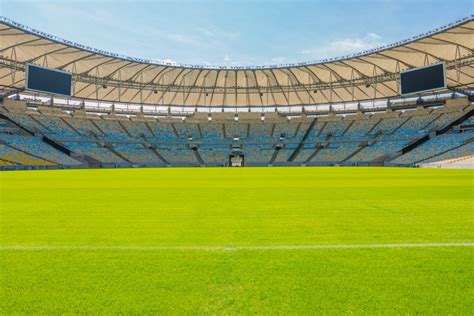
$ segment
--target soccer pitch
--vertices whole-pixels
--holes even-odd
[[[0,172],[1,197],[0,228],[0,314],[25,313],[123,313],[180,314],[219,313],[306,314],[322,313],[328,314],[472,314],[474,291],[474,172],[470,170],[367,168],[172,168],[168,169],[126,169]]]

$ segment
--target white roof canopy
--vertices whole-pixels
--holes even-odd
[[[194,107],[254,107],[338,103],[393,98],[399,96],[399,72],[407,69],[445,61],[447,66],[447,86],[454,89],[474,89],[474,15],[449,25],[407,40],[353,55],[315,62],[286,65],[247,67],[212,67],[185,65],[171,65],[119,55],[90,48],[37,31],[5,18],[0,18],[0,85],[7,89],[23,89],[25,85],[25,64],[32,63],[63,70],[73,73],[73,97],[115,102]]]

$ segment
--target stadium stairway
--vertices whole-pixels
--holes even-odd
[[[378,119],[378,120],[367,132],[366,134],[365,132],[365,136],[367,136],[371,135],[372,131],[377,128],[377,126],[384,120],[382,119]]]
[[[81,136],[81,133],[72,125],[66,120],[62,117],[60,117],[60,120],[72,130],[79,136]]]
[[[100,139],[99,137],[94,131],[90,130],[90,134],[95,140],[99,141]]]
[[[26,156],[30,156],[40,160],[42,160],[52,164],[53,165],[57,165],[58,163],[56,162],[43,157],[41,157],[33,153],[29,152],[26,151],[21,148],[17,147],[13,145],[4,143],[0,143],[1,144],[9,148],[13,149],[26,155]]]
[[[87,168],[96,168],[101,166],[101,161],[98,160],[94,158],[84,154],[79,154],[68,149],[70,152],[70,156],[76,160],[77,160],[82,163],[82,167]],[[55,144],[62,147],[67,149],[67,146],[62,143],[62,141],[58,140],[52,140]],[[91,130],[91,135],[95,136],[95,135]]]
[[[408,111],[383,114],[365,114],[361,117],[331,118],[315,118],[307,117],[290,121],[281,119],[275,123],[266,123],[260,126],[255,122],[249,123],[245,121],[240,125],[230,120],[229,125],[208,122],[192,123],[150,121],[145,127],[144,120],[138,120],[109,117],[99,118],[95,116],[79,117],[75,120],[74,116],[59,116],[46,110],[44,114],[31,110],[17,112],[5,110],[2,115],[5,119],[5,139],[11,138],[12,133],[21,134],[24,139],[36,136],[35,141],[42,147],[34,152],[41,157],[49,150],[62,153],[61,157],[70,156],[84,165],[115,166],[129,166],[133,164],[148,166],[155,163],[160,166],[169,165],[180,166],[208,164],[209,152],[204,145],[221,148],[219,143],[223,142],[229,147],[232,141],[230,136],[242,134],[242,153],[249,156],[249,165],[320,165],[347,164],[358,165],[387,164],[396,166],[413,165],[413,161],[423,161],[447,148],[433,146],[436,150],[417,156],[419,152],[430,146],[438,135],[459,133],[474,126],[473,114],[474,106],[463,103],[450,108],[437,107],[433,110],[414,106]],[[412,158],[406,164],[403,159],[393,160],[408,153]],[[369,148],[362,152],[366,142],[376,144],[373,149]],[[194,140],[188,139],[187,135],[200,135]],[[138,142],[146,148],[132,148]],[[84,151],[80,145],[89,142],[93,147],[84,146]],[[190,151],[194,146],[199,146],[197,150]],[[465,148],[472,148],[472,142]],[[155,143],[156,149],[149,148]],[[93,152],[92,158],[86,156]],[[221,150],[215,150],[222,156]],[[245,152],[246,145],[250,151]],[[94,151],[96,146],[102,147]],[[104,146],[106,142],[111,146]],[[166,133],[160,131],[167,129]],[[223,161],[228,159],[218,158]],[[54,158],[48,158],[57,162]]]
[[[108,149],[109,151],[117,156],[123,160],[131,164],[133,164],[134,163],[127,158],[114,149],[112,145],[110,143],[106,142],[104,147]]]
[[[166,166],[170,166],[170,163],[159,153],[155,144],[152,144],[148,145],[148,148],[152,150],[152,151],[160,160],[166,164]]]
[[[474,109],[472,109],[457,119],[436,131],[436,135],[440,135],[445,133],[452,129],[458,125],[460,125],[464,122],[470,119],[474,114]]]
[[[119,119],[118,122],[117,120],[119,126],[124,130],[128,137],[133,138],[133,137],[124,125]]]
[[[201,166],[205,166],[205,163],[201,156],[197,147],[191,148],[193,151],[196,158],[200,165]]]
[[[411,118],[412,120],[412,117],[409,117],[405,120],[394,129],[392,131],[390,134],[392,135],[397,134],[395,133],[399,130],[410,121]]]
[[[474,138],[469,138],[471,139],[468,139],[461,144],[457,146],[450,148],[444,151],[438,153],[434,155],[430,156],[427,157],[417,161],[415,161],[415,164],[417,164],[442,155],[446,153],[457,149],[464,146],[469,143],[474,142]]]
[[[148,123],[149,122],[146,122],[144,123],[147,128],[153,137],[154,138],[156,138],[157,137],[155,133]]]
[[[12,125],[18,128],[22,133],[27,135],[34,136],[34,131],[30,131],[30,130],[22,126],[8,117],[0,113],[0,119],[4,120],[8,122]]]
[[[368,143],[367,142],[359,144],[359,146],[354,152],[350,154],[345,158],[342,160],[342,164],[343,163],[347,161],[356,155],[361,151],[368,146]]]
[[[21,164],[11,161],[7,159],[1,158],[0,161],[0,169],[1,171],[2,167],[8,167],[13,166],[17,167],[22,165]]]
[[[179,133],[175,125],[175,124],[172,123],[170,124],[174,133],[176,138],[178,139],[180,138]]]
[[[280,147],[277,147],[270,160],[268,163],[269,166],[272,166],[278,155],[280,151]]]
[[[356,121],[357,120],[352,120],[344,130],[341,135],[341,137],[347,135],[345,134],[349,131],[347,130],[350,130],[352,126]]]
[[[34,115],[30,115],[29,117],[37,124],[42,127],[42,129],[46,130],[47,131],[52,132],[50,128],[47,127],[47,126],[37,119],[36,119]],[[39,130],[35,131],[32,132],[38,133],[43,134],[45,133]]]
[[[222,136],[225,140],[227,137],[226,130],[225,125],[226,124],[222,124]]]
[[[70,157],[82,163],[82,165],[76,167],[88,167],[90,166],[90,162],[93,162],[86,159],[82,158],[74,153],[60,142],[52,139],[44,135],[42,135],[42,141],[52,147]]]
[[[94,162],[89,157],[83,158],[76,155],[60,142],[52,139],[37,131],[31,131],[22,126],[8,117],[0,113],[0,119],[7,121],[18,129],[22,133],[26,135],[32,136],[39,135],[41,140],[45,143],[68,156],[82,163],[78,166],[75,167],[84,167],[86,168],[91,166]],[[56,162],[51,161],[43,157],[36,156],[32,153],[26,152],[18,148],[14,147],[10,145],[8,146],[24,153],[49,162],[56,164]],[[42,124],[38,120],[34,120],[39,124]]]
[[[318,132],[316,136],[318,138],[319,138],[325,129],[328,123],[329,122],[324,122],[323,126],[321,128]]]
[[[306,164],[312,160],[321,150],[322,149],[325,147],[321,145],[317,145],[317,146],[314,152],[308,156],[308,157],[304,162],[304,164]]]
[[[432,123],[436,121],[444,114],[442,113],[441,113],[436,116],[424,126],[421,129],[423,130],[430,126],[432,124],[434,124]]]
[[[39,157],[26,152],[22,150],[18,150],[14,147],[7,144],[0,140],[0,155],[1,159],[0,164],[0,170],[2,170],[6,167],[17,166],[29,168],[30,167],[41,168],[41,167],[45,168],[58,166],[56,163]]]
[[[304,144],[310,133],[313,129],[316,123],[316,119],[313,119],[313,120],[308,128],[305,133],[299,144],[290,156],[289,155],[288,162],[293,162],[296,158],[300,152],[304,145]],[[321,130],[323,130],[326,124],[325,124]]]
[[[424,135],[418,139],[410,143],[405,147],[398,152],[394,154],[387,157],[382,157],[378,158],[371,162],[375,163],[383,161],[384,164],[389,163],[399,157],[413,150],[421,145],[426,142],[435,137],[443,134],[451,130],[456,126],[461,124],[472,116],[474,115],[474,110],[470,110],[457,119],[446,125],[441,127],[438,129]],[[404,125],[405,121],[402,125]]]
[[[95,168],[100,167],[101,163],[100,161],[93,158],[87,155],[79,155],[75,154],[71,156],[73,157],[73,158],[83,163],[83,165],[85,168],[89,167],[91,168]]]
[[[103,136],[106,136],[106,134],[94,120],[90,120],[90,121],[94,126],[97,130],[101,132]]]

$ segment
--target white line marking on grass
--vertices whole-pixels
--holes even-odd
[[[220,246],[140,246],[100,245],[95,246],[53,245],[6,245],[0,246],[0,250],[59,250],[63,249],[66,250],[70,249],[83,250],[195,250],[218,251],[253,250],[287,250],[310,249],[352,249],[375,248],[405,248],[428,247],[474,247],[474,242],[443,242],[438,243],[397,243],[375,244],[327,244],[305,245],[266,245]]]

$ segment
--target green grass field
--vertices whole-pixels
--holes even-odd
[[[189,314],[209,313],[278,314],[439,314],[472,315],[474,311],[474,246],[453,246],[297,249],[279,246],[313,245],[447,243],[474,243],[474,171],[466,170],[369,168],[184,168],[180,169],[128,169],[0,172],[0,283],[0,314],[106,313]]]

